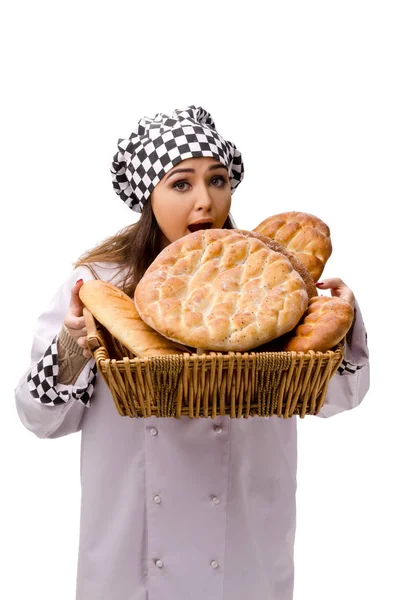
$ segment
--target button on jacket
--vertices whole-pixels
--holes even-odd
[[[118,415],[109,391],[100,373],[94,379],[95,361],[90,358],[73,385],[54,384],[53,401],[46,404],[32,394],[28,379],[60,331],[69,303],[71,287],[79,279],[94,279],[91,270],[81,265],[70,274],[38,321],[33,342],[30,367],[23,375],[15,391],[18,414],[25,427],[41,438],[55,438],[81,431],[81,480],[82,490],[81,523],[76,600],[85,600],[292,600],[294,577],[293,555],[296,523],[297,417],[288,419],[252,417],[245,419],[232,419],[227,416],[214,419],[162,418],[135,419]],[[359,405],[369,388],[368,354],[365,330],[360,311],[356,305],[355,321],[349,334],[342,366],[330,381],[326,401],[318,417],[329,417]],[[95,264],[95,269],[99,277],[117,285],[116,265]]]

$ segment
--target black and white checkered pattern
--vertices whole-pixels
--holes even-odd
[[[341,364],[338,368],[338,372],[340,375],[347,374],[353,374],[355,373],[362,368],[363,368],[363,365],[356,365],[347,361],[343,359]]]
[[[211,115],[201,107],[190,106],[186,109],[174,111],[172,118],[160,112],[153,118],[144,117],[139,121],[137,130],[132,133],[128,139],[119,139],[118,146],[119,151],[115,154],[111,168],[113,187],[122,200],[134,211],[141,212],[144,204],[157,184],[169,170],[184,159],[205,156],[216,158],[228,168],[232,194],[244,177],[244,169],[241,154],[232,142],[224,140],[217,132]]]
[[[66,403],[72,398],[82,402],[85,406],[89,407],[92,394],[94,390],[94,386],[97,372],[96,363],[90,370],[87,387],[82,389],[77,389],[72,391],[66,390],[57,390],[57,379],[59,371],[58,360],[57,340],[58,336],[56,336],[42,358],[32,369],[27,378],[30,393],[39,402],[52,406]]]

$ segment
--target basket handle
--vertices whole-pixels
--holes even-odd
[[[87,344],[94,356],[96,351],[100,348],[107,354],[106,347],[104,341],[102,337],[97,330],[94,318],[92,314],[88,309],[84,307],[83,310],[83,315],[85,319],[85,323],[87,331]]]

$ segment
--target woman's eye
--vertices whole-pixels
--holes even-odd
[[[179,191],[186,191],[188,184],[189,186],[188,182],[184,181],[179,181],[173,184],[173,188],[177,189]]]
[[[225,183],[226,182],[224,177],[222,176],[217,176],[213,178],[212,177],[211,183],[217,187],[222,187]]]

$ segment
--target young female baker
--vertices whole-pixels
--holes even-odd
[[[233,228],[230,215],[231,195],[244,176],[241,155],[234,145],[220,136],[209,113],[192,105],[185,110],[176,110],[171,117],[159,113],[154,119],[144,117],[128,140],[120,140],[112,167],[114,189],[130,208],[142,213],[141,219],[87,254],[77,264],[38,321],[32,349],[31,364],[16,389],[17,408],[22,423],[40,438],[56,438],[81,430],[81,477],[82,487],[81,526],[77,584],[77,600],[91,600],[292,600],[294,577],[295,500],[297,456],[296,419],[261,418],[235,419],[220,417],[215,419],[163,418],[132,419],[119,417],[103,377],[96,377],[96,363],[86,348],[83,308],[78,293],[83,281],[98,277],[121,287],[131,296],[142,274],[162,248],[206,223],[215,228]],[[328,395],[319,416],[326,417],[359,406],[369,387],[368,351],[361,313],[353,295],[340,279],[326,280],[321,288],[350,301],[355,307],[355,320],[347,338],[344,364],[330,381]]]

